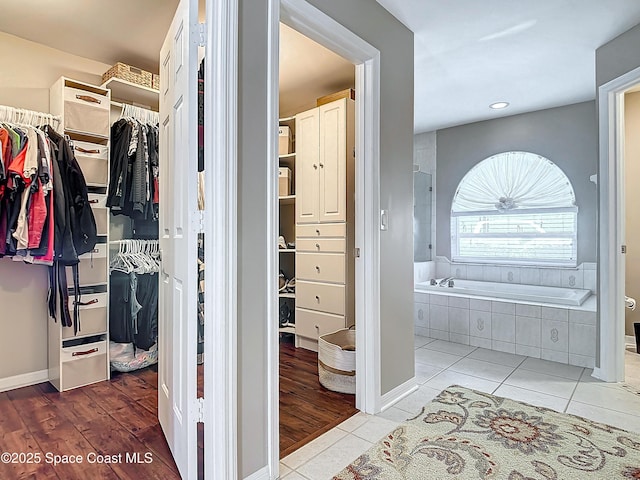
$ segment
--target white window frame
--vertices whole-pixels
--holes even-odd
[[[451,212],[451,247],[452,261],[458,263],[498,264],[503,265],[547,266],[573,267],[577,266],[577,221],[578,207],[574,206],[575,207],[513,210],[507,213],[502,213],[496,210],[492,211],[479,211]],[[547,261],[541,259],[504,257],[473,257],[460,255],[459,250],[459,239],[466,236],[458,232],[458,225],[457,218],[465,216],[493,216],[498,217],[506,215],[527,214],[556,213],[564,213],[569,212],[574,213],[574,225],[572,234],[566,234],[566,237],[572,240],[572,247],[571,259],[564,261],[555,259]],[[517,235],[505,234],[485,234],[484,236],[488,238],[512,238]],[[522,237],[527,236],[527,234],[519,234],[518,237]],[[565,236],[565,234],[558,235],[553,236]]]

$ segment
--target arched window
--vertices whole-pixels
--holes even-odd
[[[527,152],[505,152],[487,158],[472,168],[461,181],[453,199],[451,215],[452,260],[462,262],[513,264],[534,264],[575,266],[577,258],[577,209],[573,187],[564,172],[550,160],[539,155]]]

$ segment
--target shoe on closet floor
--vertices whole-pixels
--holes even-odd
[[[281,249],[287,249],[287,244],[285,240],[284,236],[279,236],[278,241],[278,248]]]

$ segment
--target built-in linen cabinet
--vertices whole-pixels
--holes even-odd
[[[341,99],[295,115],[296,146],[295,181],[296,258],[295,263],[296,289],[296,342],[298,346],[317,351],[318,336],[355,324],[354,289],[354,207],[353,203],[354,183],[354,101],[350,99]]]

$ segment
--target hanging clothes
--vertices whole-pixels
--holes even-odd
[[[125,215],[135,219],[158,221],[159,195],[159,166],[158,143],[159,132],[157,125],[144,124],[137,120],[129,118],[122,118],[111,126],[111,151],[110,156],[111,174],[107,200],[107,204],[113,215]]]

